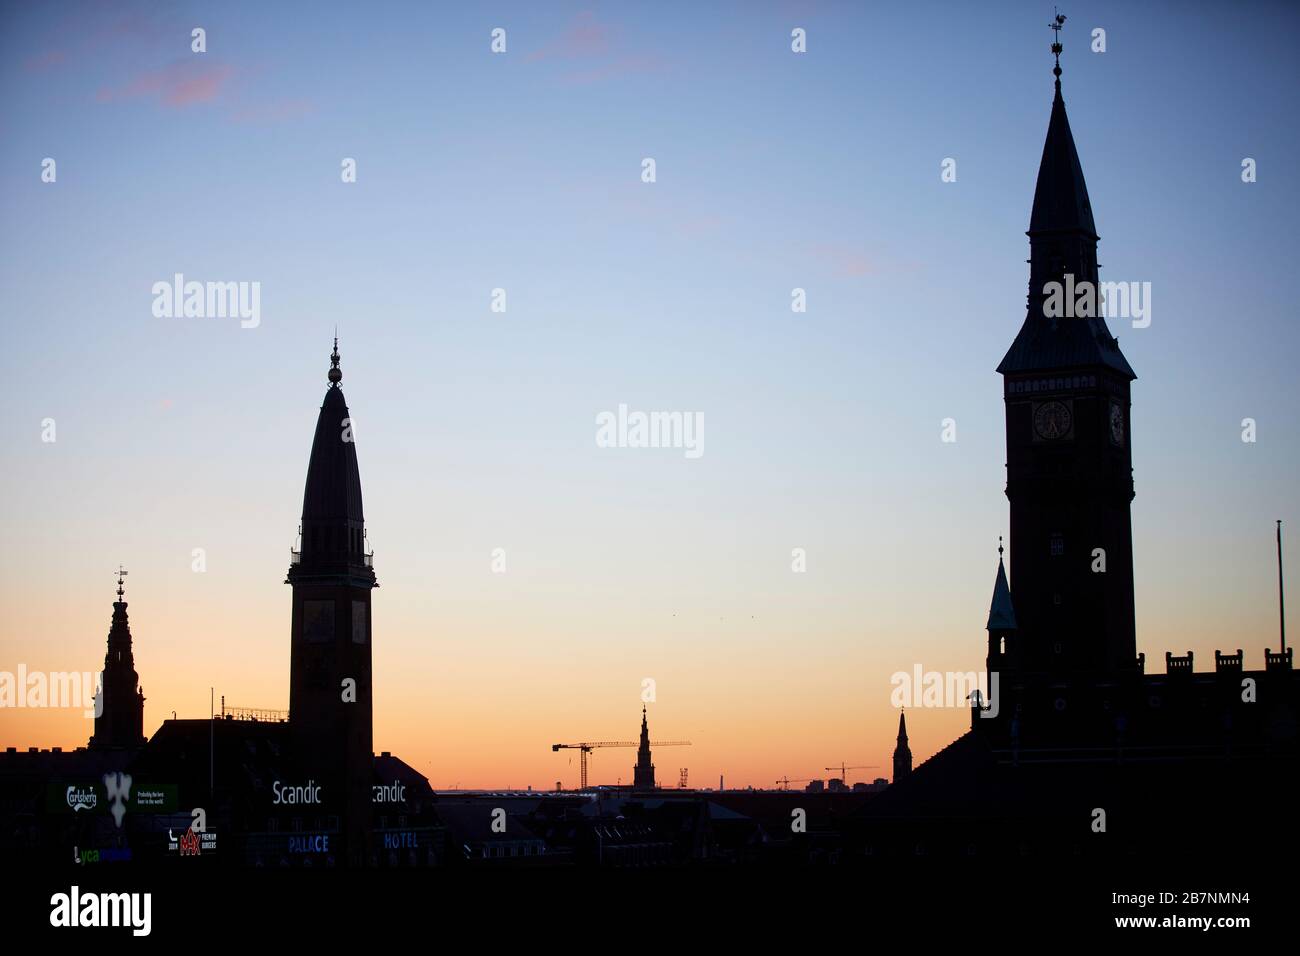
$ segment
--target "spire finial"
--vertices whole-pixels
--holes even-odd
[[[342,377],[341,370],[339,366],[340,360],[340,356],[338,352],[338,344],[337,327],[335,331],[333,352],[331,354],[331,367],[328,374],[328,378],[332,387],[337,385]]]
[[[1050,48],[1055,57],[1055,64],[1053,73],[1056,78],[1055,83],[1057,92],[1059,92],[1061,71],[1059,59],[1063,47],[1060,41],[1060,31],[1066,19],[1065,15],[1056,12],[1054,20],[1049,26],[1054,32],[1055,39]]]
[[[1003,544],[1003,536],[1000,535],[999,538],[998,553],[1000,562],[1002,561],[1002,556],[1004,551]]]
[[[124,596],[124,589],[123,585],[125,576],[129,573],[119,564],[119,569],[116,571],[118,588],[116,592],[118,597],[118,602],[121,603]]]

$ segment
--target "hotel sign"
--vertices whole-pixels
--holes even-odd
[[[330,853],[330,834],[296,834],[288,837],[287,849],[290,854],[301,855]]]

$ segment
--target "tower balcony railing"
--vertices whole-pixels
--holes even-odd
[[[299,550],[291,550],[291,566],[296,566],[302,563],[302,552]],[[363,553],[362,557],[364,566],[368,568],[373,568],[374,551],[367,553]]]

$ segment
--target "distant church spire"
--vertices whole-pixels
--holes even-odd
[[[124,579],[128,572],[119,565],[117,572],[117,600],[113,605],[113,616],[107,643],[107,650],[97,702],[94,733],[89,742],[90,749],[138,748],[144,745],[143,724],[144,697],[134,666],[132,642],[124,593]]]
[[[634,768],[634,790],[651,790],[655,789],[654,765],[651,761],[651,753],[646,708],[643,703],[643,714],[639,745],[637,762]]]
[[[908,745],[908,737],[905,722],[905,713],[900,712],[900,717],[896,748],[893,754],[893,782],[897,782],[910,774],[912,769],[912,755]]]

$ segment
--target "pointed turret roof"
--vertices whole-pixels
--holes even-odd
[[[1013,630],[1017,628],[1016,619],[1007,577],[1001,556],[999,556],[999,562],[986,629],[990,631]]]
[[[905,723],[905,713],[900,711],[900,718],[898,734],[898,742],[905,745],[907,741],[907,733]]]
[[[1004,549],[1001,536],[999,536],[998,554],[999,562],[986,630],[990,631],[1015,630],[1017,625],[1008,582],[1003,562]]]
[[[362,496],[357,457],[348,408],[339,384],[342,376],[336,337],[328,377],[330,382],[318,417],[307,474],[302,517],[306,520],[363,520]]]

